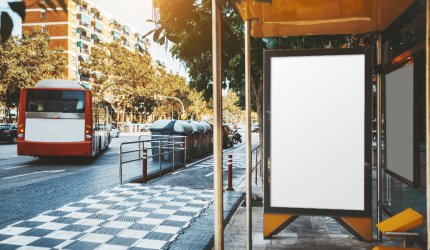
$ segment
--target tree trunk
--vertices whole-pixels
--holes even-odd
[[[264,109],[263,104],[264,104],[263,97],[263,83],[261,82],[257,82],[253,79],[251,79],[251,88],[255,97],[255,102],[257,110],[257,114],[259,127],[259,137],[260,153],[260,157],[261,161],[260,170],[263,170],[265,166],[264,167],[263,150],[264,145],[263,136],[264,127],[263,120]]]

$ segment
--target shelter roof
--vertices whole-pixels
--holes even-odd
[[[413,4],[417,0],[237,0],[236,6],[243,20],[255,20],[252,25],[251,35],[255,37],[301,36],[302,35],[328,35],[345,34],[364,33],[384,30],[396,19]]]

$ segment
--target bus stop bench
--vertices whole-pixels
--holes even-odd
[[[423,223],[423,217],[421,214],[410,208],[409,208],[377,224],[376,226],[381,233],[385,236],[392,238],[402,238],[402,247],[386,246],[375,246],[372,250],[399,250],[401,249],[406,250],[419,250],[419,248],[410,248],[411,243],[414,239],[419,237],[419,234],[414,232],[407,232],[419,226]]]

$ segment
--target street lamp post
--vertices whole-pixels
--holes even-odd
[[[182,101],[178,98],[170,96],[158,95],[154,95],[154,99],[157,100],[159,99],[160,100],[164,98],[167,99],[172,99],[177,101],[181,104],[182,110],[181,119],[185,114],[185,109]]]

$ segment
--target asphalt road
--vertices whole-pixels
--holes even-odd
[[[36,157],[16,156],[16,145],[12,144],[0,143],[0,228],[15,222],[27,219],[45,211],[50,210],[118,185],[119,181],[119,147],[121,142],[137,140],[139,136],[122,136],[118,138],[114,138],[108,149],[95,159],[86,159],[69,157],[47,158],[40,159]],[[123,176],[124,181],[135,179],[141,176],[141,166],[140,162],[124,165]],[[149,171],[158,171],[159,167],[158,163],[148,160]]]
[[[0,227],[4,226],[50,209],[54,208],[99,192],[119,184],[119,146],[121,142],[137,140],[138,136],[122,136],[118,138],[114,138],[108,149],[95,159],[76,158],[70,157],[46,158],[40,159],[36,157],[16,156],[16,144],[0,143]],[[125,165],[123,169],[123,180],[130,180],[141,176],[141,165],[137,162]],[[149,161],[149,171],[155,171],[158,167],[158,162]]]

